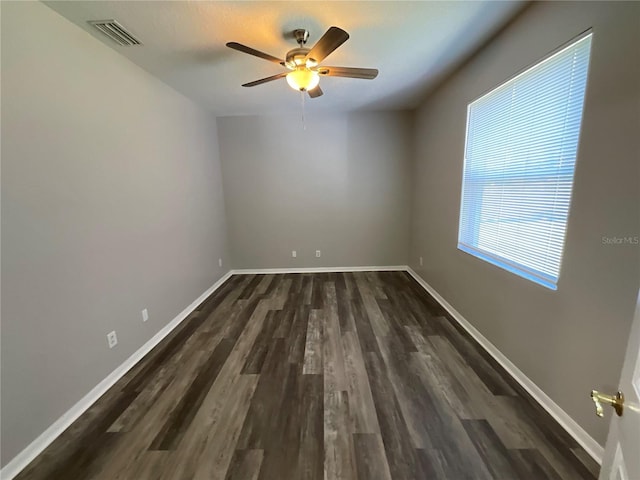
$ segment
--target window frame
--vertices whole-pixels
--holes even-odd
[[[554,291],[558,289],[565,250],[567,233],[572,204],[576,170],[580,153],[580,147],[591,65],[591,58],[594,35],[592,29],[589,28],[535,62],[530,64],[512,76],[503,81],[496,86],[479,95],[467,104],[467,114],[465,130],[465,141],[463,155],[463,163],[458,224],[458,230],[457,249],[465,253]],[[465,193],[465,186],[467,179],[467,155],[469,144],[469,135],[471,120],[471,108],[477,102],[515,81],[523,75],[572,47],[590,36],[590,44],[586,70],[584,95],[580,113],[575,155],[571,181],[571,189],[568,200],[568,208],[559,255],[558,273],[555,277],[497,254],[473,246],[463,241],[462,234],[470,227],[462,224]],[[477,237],[480,232],[480,222],[476,222],[477,227],[473,234]],[[508,177],[516,178],[511,174],[507,174],[499,179],[503,181]],[[544,180],[552,175],[537,177],[536,180]],[[544,213],[553,214],[553,211]]]

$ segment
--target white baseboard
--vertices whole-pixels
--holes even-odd
[[[341,272],[352,272],[375,271],[406,271],[408,267],[405,265],[397,265],[395,266],[367,266],[345,267],[313,267],[291,268],[278,268],[256,269],[237,269],[230,272],[234,274],[244,275],[248,274],[275,274],[298,273],[321,273],[332,272],[336,273]]]
[[[604,452],[604,448],[597,442],[568,414],[558,405],[539,387],[517,367],[452,306],[430,285],[408,266],[406,271],[434,298],[439,302],[460,325],[533,397],[569,434],[570,434],[594,460],[601,464]]]
[[[184,320],[187,316],[226,281],[233,273],[229,271],[180,313],[148,341],[58,419],[30,444],[0,470],[0,480],[11,480],[19,473],[32,461],[109,389]]]

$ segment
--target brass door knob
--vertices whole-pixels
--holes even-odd
[[[595,390],[591,390],[591,397],[596,407],[596,415],[603,418],[604,414],[602,404],[607,404],[612,406],[618,416],[622,416],[623,412],[624,395],[619,390],[615,396],[607,395],[599,392]]]

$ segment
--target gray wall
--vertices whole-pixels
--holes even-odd
[[[370,113],[325,115],[307,114],[307,128],[303,130],[300,115],[268,117],[228,117],[217,119],[233,267],[238,268],[349,266],[406,264],[409,240],[409,168],[411,156],[411,116],[407,113]],[[321,250],[322,258],[315,258],[315,250]],[[297,258],[291,258],[291,250],[297,250]]]
[[[640,247],[631,245],[603,246],[602,237],[640,235],[640,27],[640,3],[536,3],[423,104],[416,116],[416,155],[410,264],[414,269],[599,442],[604,443],[608,422],[597,419],[588,392],[594,388],[615,392],[639,286]],[[549,290],[456,250],[467,104],[588,28],[593,27],[592,55],[572,204],[558,291]],[[424,256],[424,268],[419,268],[418,257]]]
[[[7,462],[218,279],[229,268],[218,268],[218,256],[227,261],[224,211],[215,119],[198,107],[39,2],[2,2],[2,447],[2,465]],[[116,329],[120,342],[112,351],[107,348],[106,333]],[[141,309],[149,308],[150,320],[142,324]]]

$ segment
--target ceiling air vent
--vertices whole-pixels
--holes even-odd
[[[90,21],[88,22],[121,46],[126,46],[143,45],[134,35],[129,32],[120,24],[114,20],[100,20],[98,21]]]

